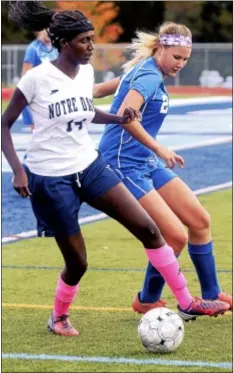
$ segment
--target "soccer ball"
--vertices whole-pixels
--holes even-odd
[[[138,332],[139,338],[143,345],[149,352],[158,353],[165,353],[173,351],[179,347],[183,340],[184,336],[184,325],[182,320],[178,314],[167,308],[163,307],[159,307],[151,310],[144,314],[140,321],[138,325]]]

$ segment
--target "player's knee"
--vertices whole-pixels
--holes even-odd
[[[175,253],[176,254],[177,254],[181,253],[183,249],[184,249],[188,242],[188,234],[185,232],[179,232],[173,236],[170,240],[167,240],[169,244],[170,244],[173,249]]]
[[[78,282],[85,273],[86,272],[88,267],[88,263],[86,257],[81,257],[83,256],[76,255],[76,256],[72,258],[72,260],[67,263],[66,262],[67,269],[69,273],[73,280],[78,280]]]
[[[207,231],[210,229],[211,223],[211,218],[209,213],[204,209],[203,209],[199,215],[198,215],[189,228],[190,229],[195,232],[196,231]]]
[[[82,276],[84,275],[88,268],[88,263],[86,259],[87,258],[81,258],[76,265],[76,271]]]
[[[150,224],[149,222],[141,231],[141,241],[143,244],[145,248],[158,248],[164,245],[166,243],[165,242],[161,234],[159,229],[156,224],[152,223]]]

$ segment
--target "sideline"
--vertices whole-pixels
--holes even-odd
[[[216,362],[194,361],[173,360],[153,359],[139,359],[122,357],[118,357],[92,356],[81,356],[59,355],[39,354],[17,353],[2,353],[2,359],[10,359],[33,360],[48,361],[48,360],[76,362],[102,363],[107,364],[124,364],[147,365],[155,365],[178,366],[204,367],[215,368],[232,369],[232,363],[228,362]]]
[[[2,244],[5,244],[28,238],[32,238],[37,236],[37,231],[35,230],[31,230],[33,231],[23,232],[5,237],[2,238]],[[232,188],[232,181],[208,187],[199,189],[193,192],[197,195],[201,195],[206,194],[208,193],[222,190]],[[82,218],[79,220],[79,224],[81,225],[89,223],[94,222],[108,218],[107,214],[101,213],[99,214],[93,215],[86,217]]]

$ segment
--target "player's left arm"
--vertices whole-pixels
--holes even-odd
[[[133,120],[128,123],[123,125],[124,129],[128,132],[141,143],[145,146],[150,149],[161,158],[164,159],[168,168],[172,168],[178,163],[180,167],[184,168],[184,159],[173,151],[162,145],[149,134],[138,120]],[[119,109],[117,114],[121,115],[127,107],[131,107],[133,109],[137,112],[139,112],[141,108],[145,101],[143,95],[136,90],[133,89],[128,92]]]
[[[114,94],[116,90],[119,85],[120,81],[120,77],[118,77],[106,82],[102,83],[94,84],[93,93],[93,97],[96,98],[102,98]]]

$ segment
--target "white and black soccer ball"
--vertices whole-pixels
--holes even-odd
[[[138,325],[138,332],[139,338],[143,345],[149,352],[158,353],[165,353],[173,351],[179,347],[183,340],[184,336],[184,325],[182,320],[178,314],[171,310],[167,308],[163,307],[159,307],[151,310],[144,314],[140,321]]]

